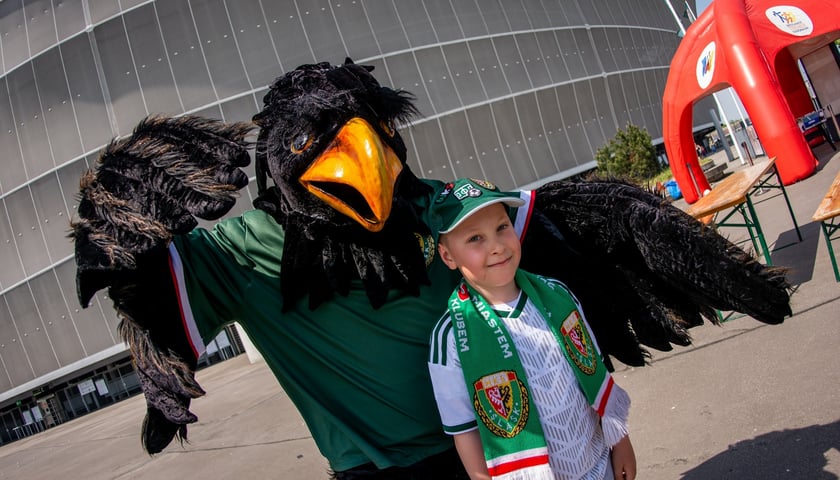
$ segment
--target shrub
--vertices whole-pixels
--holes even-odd
[[[645,129],[629,123],[625,129],[620,129],[609,143],[596,151],[596,158],[598,175],[624,178],[637,182],[642,182],[656,175],[661,169],[657,159],[651,137]]]

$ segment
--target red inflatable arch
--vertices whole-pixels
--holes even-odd
[[[663,97],[663,137],[672,172],[687,202],[694,203],[710,186],[699,165],[692,132],[692,107],[695,101],[731,85],[737,92],[768,155],[777,158],[776,163],[781,179],[786,185],[810,176],[815,170],[817,162],[796,122],[796,118],[814,110],[797,65],[797,59],[832,42],[840,36],[840,0],[794,0],[783,3],[755,0],[715,0],[687,31],[672,61]]]

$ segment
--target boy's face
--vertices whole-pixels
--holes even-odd
[[[480,293],[491,303],[500,303],[512,301],[518,293],[514,278],[521,256],[521,244],[503,204],[492,204],[474,213],[449,233],[441,235],[438,247],[442,260],[451,269],[459,269],[467,282]]]

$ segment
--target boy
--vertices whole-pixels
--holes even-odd
[[[454,436],[455,446],[471,478],[536,479],[634,479],[636,471],[635,455],[625,426],[630,402],[627,393],[614,384],[606,369],[575,297],[558,281],[533,275],[518,269],[521,253],[520,243],[505,206],[518,207],[524,203],[517,195],[504,193],[488,182],[460,178],[440,194],[432,206],[433,234],[439,235],[438,250],[442,260],[451,269],[459,269],[464,278],[450,298],[448,311],[438,323],[432,333],[429,367],[444,430]]]

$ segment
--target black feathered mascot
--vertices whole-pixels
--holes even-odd
[[[227,323],[240,322],[301,414],[337,478],[465,478],[449,437],[442,433],[426,366],[431,331],[459,278],[438,259],[426,212],[445,183],[417,178],[406,164],[406,148],[396,127],[416,113],[409,93],[380,86],[367,67],[347,61],[344,65],[307,64],[280,77],[271,87],[253,123],[230,124],[194,117],[146,118],[128,138],[113,141],[101,154],[97,167],[82,178],[78,216],[73,224],[79,300],[85,307],[95,292],[106,287],[121,317],[120,332],[129,346],[148,405],[141,441],[149,454],[160,452],[173,438],[186,439],[187,425],[198,420],[189,410],[190,401],[204,393],[194,378],[195,362],[205,346]],[[523,269],[562,280],[579,296],[603,353],[631,366],[644,365],[647,346],[664,351],[690,342],[686,329],[716,319],[715,309],[740,311],[766,323],[778,323],[791,313],[784,271],[762,265],[734,245],[654,195],[617,181],[560,181],[521,194],[527,203],[512,214],[523,243]],[[255,157],[259,196],[253,209],[217,224],[211,231],[196,227],[198,218],[216,220],[230,210],[248,179],[240,168],[249,164],[252,133],[256,133]]]

